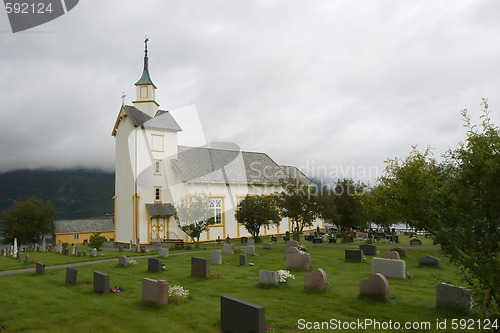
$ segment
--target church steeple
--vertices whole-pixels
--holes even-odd
[[[158,109],[159,104],[155,100],[155,93],[156,87],[152,81],[149,74],[148,53],[147,44],[149,40],[148,38],[145,38],[144,61],[144,66],[142,75],[140,79],[135,83],[136,89],[136,99],[133,103],[135,107],[152,117],[154,117]]]
[[[138,85],[147,85],[151,84],[152,85],[156,88],[150,77],[148,65],[148,58],[147,54],[148,50],[147,47],[147,43],[150,39],[146,37],[144,42],[145,44],[144,67],[142,75],[140,79],[135,83],[136,87]]]

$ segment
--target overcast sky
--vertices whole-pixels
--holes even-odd
[[[135,98],[135,83],[142,75],[144,36],[149,36],[149,60],[151,77],[157,88],[156,99],[161,109],[172,110],[192,104],[196,105],[208,141],[235,142],[242,150],[265,152],[279,164],[298,166],[310,176],[352,177],[366,182],[380,175],[387,157],[405,157],[415,143],[422,147],[432,146],[436,155],[456,146],[465,134],[459,110],[468,108],[476,120],[480,114],[482,97],[488,97],[493,120],[500,124],[500,0],[353,1],[320,0],[225,0],[112,1],[82,0],[73,10],[53,21],[26,31],[12,34],[4,7],[0,11],[0,171],[44,167],[50,168],[83,167],[114,170],[114,139],[111,134],[121,103],[121,94],[125,92],[127,105]]]

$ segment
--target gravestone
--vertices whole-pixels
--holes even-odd
[[[77,269],[75,268],[70,268],[68,267],[66,271],[66,283],[69,284],[73,285],[77,285]]]
[[[357,234],[358,239],[361,240],[366,240],[368,237],[368,233],[363,233],[361,232]]]
[[[109,293],[109,275],[96,271],[94,271],[93,276],[94,292],[98,293],[107,294]]]
[[[21,263],[23,260],[23,253],[19,252],[18,253],[18,259]]]
[[[316,269],[311,272],[307,274],[304,275],[304,289],[308,290],[312,290],[323,291],[326,289],[327,285],[327,276],[323,269]]]
[[[322,237],[322,239],[324,243],[328,242],[328,238],[329,238],[327,234],[324,234]]]
[[[69,249],[67,248],[64,249],[64,254],[67,255],[69,255]]]
[[[166,248],[161,247],[159,250],[159,256],[163,258],[167,258],[169,255],[169,250],[170,249]]]
[[[1,252],[2,256],[6,256],[6,249],[4,248],[2,248]]]
[[[248,246],[244,246],[244,254],[249,255],[254,255],[255,257],[256,253],[255,246],[253,245],[246,245]]]
[[[85,258],[87,256],[87,252],[85,251],[83,251],[82,254]]]
[[[38,243],[35,243],[34,246],[34,252],[38,252]]]
[[[440,283],[435,286],[436,302],[436,307],[441,307],[448,308],[461,311],[465,311],[469,312],[472,308],[473,304],[472,294],[472,290],[444,283]]]
[[[81,251],[77,251],[77,256],[80,257],[82,256],[82,252]]]
[[[128,258],[125,256],[119,256],[118,259],[118,265],[120,266],[127,267],[128,265]]]
[[[345,252],[345,260],[359,261],[363,261],[364,256],[362,250],[346,249]]]
[[[287,247],[285,251],[285,255],[292,254],[299,254],[301,253],[299,249],[296,247]]]
[[[265,324],[265,307],[258,305],[239,299],[224,294],[221,298],[221,332],[227,332],[264,333],[266,329]]]
[[[45,273],[45,264],[37,262],[36,265],[36,274],[40,275],[44,275]]]
[[[360,297],[378,298],[387,299],[389,298],[389,284],[386,278],[381,273],[375,273],[370,278],[360,281],[359,286]]]
[[[248,242],[248,238],[246,237],[241,237],[240,241],[242,242],[240,243],[247,243]]]
[[[403,248],[399,247],[394,247],[396,248],[392,248],[391,251],[395,251],[399,253],[401,259],[402,258],[406,258],[407,256],[407,250]]]
[[[77,255],[77,248],[74,244],[72,247],[72,255],[75,256]]]
[[[419,264],[420,265],[429,266],[433,266],[437,267],[441,266],[441,262],[439,258],[429,255],[423,257],[418,260]]]
[[[162,267],[162,262],[160,259],[156,258],[149,258],[148,261],[148,271],[153,272],[161,272],[163,268]]]
[[[275,236],[271,236],[271,242],[277,242],[277,238]]]
[[[25,262],[26,264],[30,263],[30,259],[29,254],[26,254],[25,257]]]
[[[255,239],[251,238],[250,237],[247,241],[247,245],[255,245]]]
[[[225,243],[223,246],[223,253],[228,254],[234,254],[234,249],[232,244]]]
[[[92,257],[96,257],[97,255],[97,249],[96,248],[92,248],[91,251],[91,255]]]
[[[195,257],[191,257],[191,276],[201,277],[205,278],[210,276],[209,269],[209,263],[208,259],[201,258]]]
[[[43,237],[42,240],[41,250],[42,252],[46,252],[46,244],[45,237]]]
[[[286,243],[286,247],[294,247],[298,248],[299,244],[299,242],[294,240],[288,240]]]
[[[288,269],[309,270],[310,268],[310,255],[309,253],[299,254],[290,254],[286,255],[286,266]]]
[[[12,249],[11,253],[12,257],[17,257],[18,248],[17,239],[18,238],[14,238],[13,246]]]
[[[57,244],[57,252],[61,254],[62,254],[62,243],[59,241]]]
[[[313,243],[323,243],[323,239],[321,238],[314,238],[313,241]]]
[[[221,250],[212,250],[211,253],[211,264],[215,264],[218,265],[222,264],[222,255]]]
[[[129,251],[132,251],[133,247],[133,242],[134,241],[130,240],[129,247]]]
[[[400,256],[398,252],[396,251],[389,251],[382,254],[382,258],[389,259],[400,260]]]
[[[239,261],[240,265],[247,266],[247,256],[244,254],[240,254],[239,259]]]
[[[259,283],[266,285],[277,285],[278,283],[278,274],[276,271],[260,270],[259,275]]]
[[[372,258],[372,274],[381,273],[387,278],[398,278],[405,279],[406,275],[406,265],[405,261],[401,260],[388,259],[380,258]]]
[[[414,238],[416,239],[411,239],[410,241],[410,245],[414,246],[417,245],[422,245],[422,241],[419,239],[418,239]]]
[[[147,278],[142,278],[142,302],[149,302],[157,306],[161,306],[168,303],[168,297],[169,285],[167,281],[163,280],[155,280]]]
[[[273,245],[270,243],[264,243],[263,245],[263,249],[265,249],[269,250],[273,249]]]
[[[359,249],[362,250],[365,255],[375,255],[377,254],[376,245],[366,244],[361,244],[363,245],[359,245]]]

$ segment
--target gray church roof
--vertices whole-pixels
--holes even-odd
[[[124,105],[123,108],[126,114],[130,119],[135,127],[142,126],[146,128],[165,130],[174,131],[182,131],[179,125],[168,111],[160,110],[159,109],[154,118],[141,111],[134,106]],[[114,135],[120,119],[119,117],[113,131],[113,135]]]
[[[55,232],[56,234],[71,233],[97,232],[114,231],[114,223],[113,218],[97,218],[93,219],[87,219],[65,220],[60,220],[54,221]]]
[[[169,203],[154,203],[150,204],[146,204],[146,208],[148,212],[151,217],[162,216],[170,216],[174,215],[174,207]]]
[[[208,148],[179,146],[178,154],[178,158],[171,161],[185,182],[209,183],[255,184],[279,185],[281,179],[289,177],[295,178],[301,175],[310,182],[300,171],[290,174],[284,169],[277,164],[265,153],[239,151]]]
[[[306,176],[304,174],[301,170],[294,166],[281,166],[282,170],[283,168],[287,174],[292,178],[298,179],[305,183],[307,185],[313,185],[313,182]]]

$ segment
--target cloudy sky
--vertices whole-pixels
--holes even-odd
[[[383,171],[385,158],[406,156],[414,143],[423,148],[432,146],[436,155],[456,146],[465,136],[459,111],[465,107],[478,119],[481,97],[488,97],[493,120],[500,124],[500,0],[423,0],[360,1],[314,0],[205,0],[105,0],[82,0],[73,10],[55,20],[24,32],[12,33],[5,10],[0,9],[0,171],[43,167],[47,168],[86,167],[112,171],[114,167],[114,139],[111,134],[121,103],[121,94],[125,92],[127,105],[135,98],[135,83],[142,75],[144,36],[149,36],[149,61],[152,80],[158,88],[156,98],[162,109],[173,110],[195,103],[208,141],[234,142],[244,150],[266,152],[279,164],[298,166],[310,176],[350,177],[371,182]]]

